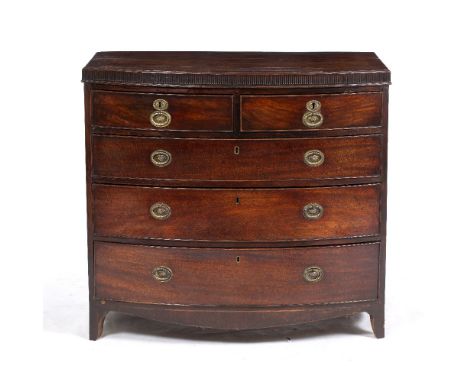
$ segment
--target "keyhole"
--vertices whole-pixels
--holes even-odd
[[[240,148],[239,146],[235,146],[234,149],[234,153],[235,155],[239,155],[240,153]]]
[[[238,197],[236,197],[236,204],[239,205],[240,203],[240,198]]]
[[[240,261],[240,256],[237,256],[236,258],[236,262],[239,263]]]

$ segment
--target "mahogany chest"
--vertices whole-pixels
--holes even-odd
[[[239,330],[294,325],[363,312],[369,313],[375,337],[384,337],[384,304],[387,168],[387,107],[390,72],[374,53],[144,52],[100,52],[84,67],[85,100],[90,318],[90,338],[96,340],[102,333],[105,316],[111,310],[171,323],[209,328]]]

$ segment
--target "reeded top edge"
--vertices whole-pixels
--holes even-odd
[[[86,83],[172,87],[324,87],[386,85],[390,85],[390,72],[375,54],[370,52],[166,52],[98,52],[83,69],[82,81]]]

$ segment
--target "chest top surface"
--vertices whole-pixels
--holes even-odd
[[[82,79],[84,83],[177,87],[207,87],[230,88],[241,87],[245,88],[258,87],[328,87],[386,85],[390,85],[390,72],[375,53],[367,52],[219,52],[140,52],[98,52],[82,70]]]

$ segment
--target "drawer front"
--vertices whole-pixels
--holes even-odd
[[[117,127],[165,131],[232,131],[232,96],[192,95],[144,94],[136,93],[126,93],[98,91],[93,93],[93,107],[92,120],[94,125],[110,127]]]
[[[357,94],[286,96],[241,96],[241,131],[306,131],[330,129],[366,127],[376,127],[381,125],[382,113],[382,93],[355,93]]]
[[[228,181],[257,181],[330,179],[379,177],[381,169],[380,162],[382,135],[373,136],[340,138],[241,140],[137,138],[93,136],[94,176],[101,177],[140,179]]]
[[[135,187],[123,186],[94,185],[95,225],[95,235],[102,236],[137,238],[150,238],[171,240],[218,241],[282,241],[327,239],[379,235],[379,213],[380,185],[282,189],[199,189]]]
[[[96,242],[95,247],[95,298],[140,303],[198,305],[285,305],[329,303],[362,300],[375,300],[377,296],[377,288],[379,244],[375,243],[358,245],[308,248],[254,249],[250,250],[167,248]]]

